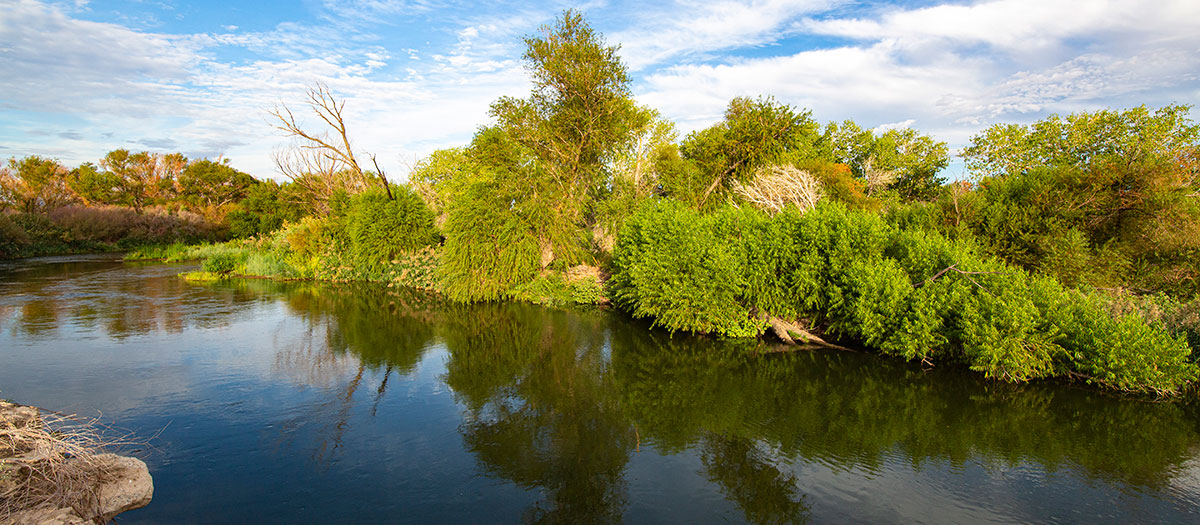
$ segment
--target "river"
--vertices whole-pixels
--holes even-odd
[[[176,276],[192,266],[121,262],[115,255],[94,255],[0,262],[0,398],[101,419],[150,442],[133,452],[149,464],[156,490],[151,505],[119,516],[122,523],[335,522],[731,522],[777,523],[1200,522],[1200,411],[1190,406],[1123,398],[1078,386],[1048,383],[1017,386],[994,382],[950,365],[931,368],[859,352],[785,352],[767,343],[669,334],[606,309],[555,309],[519,304],[456,305],[421,292],[377,286],[240,280],[195,285]]]

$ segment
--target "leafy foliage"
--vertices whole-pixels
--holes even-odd
[[[781,104],[770,98],[751,99],[740,96],[732,100],[725,111],[724,120],[708,128],[689,134],[681,145],[682,157],[695,164],[693,175],[700,178],[699,184],[680,185],[705,188],[696,195],[678,195],[700,207],[705,207],[715,201],[710,197],[715,193],[722,194],[731,190],[734,182],[748,183],[758,168],[776,163],[786,154],[792,153],[792,160],[798,160],[813,153],[819,134],[819,126],[810,116],[810,112],[798,112],[790,106]]]
[[[356,264],[364,267],[369,271],[376,269],[402,254],[436,243],[439,238],[433,225],[434,215],[416,193],[403,186],[392,186],[392,200],[380,190],[369,190],[351,198],[347,212],[346,223],[351,258]]]
[[[482,180],[473,184],[451,206],[445,228],[445,243],[441,269],[446,293],[451,299],[462,301],[492,300],[500,298],[513,286],[534,280],[541,266],[541,248],[534,223],[526,209],[522,209],[519,190],[494,181]]]
[[[27,213],[42,213],[71,203],[75,198],[66,183],[66,169],[54,160],[37,156],[30,156],[19,160],[14,158],[9,159],[7,168],[0,168],[0,211],[10,208]]]
[[[229,166],[228,164],[203,159],[187,165],[179,175],[177,183],[179,196],[196,204],[211,208],[218,208],[244,199],[249,189],[257,183],[254,178]]]
[[[962,151],[968,168],[978,175],[1014,174],[1045,166],[1084,169],[1113,164],[1158,164],[1163,162],[1180,164],[1194,162],[1195,149],[1200,138],[1200,125],[1193,124],[1188,116],[1191,106],[1174,104],[1153,110],[1141,106],[1122,111],[1105,110],[1072,114],[1064,118],[1054,114],[1029,126],[1011,124],[994,126],[973,137],[969,146]]]
[[[947,143],[937,141],[910,128],[890,129],[876,136],[871,130],[864,130],[850,119],[840,123],[829,123],[822,134],[820,148],[829,160],[848,165],[856,178],[864,182],[871,193],[886,189],[895,189],[903,199],[931,199],[943,181],[937,174],[949,164]]]
[[[1014,382],[1072,374],[1121,390],[1176,393],[1199,376],[1186,342],[1139,315],[1112,316],[1097,297],[1064,288],[1052,279],[1034,276],[978,252],[974,246],[925,231],[896,229],[879,215],[827,202],[804,214],[792,207],[770,219],[754,211],[726,208],[706,216],[676,203],[658,202],[641,209],[625,225],[614,256],[611,285],[615,302],[638,317],[648,317],[670,329],[738,336],[758,335],[764,328],[762,315],[809,319],[814,326],[885,353],[912,359],[960,361],[988,376]]]

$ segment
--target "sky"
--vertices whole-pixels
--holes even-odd
[[[635,2],[597,0],[587,3],[425,0],[263,0],[234,2],[166,0],[64,1],[0,0],[0,158],[38,155],[55,158],[69,166],[96,161],[113,148],[183,153],[191,158],[223,158],[255,176],[277,178],[271,154],[290,142],[271,127],[267,111],[279,103],[301,110],[305,88],[320,80],[345,102],[346,124],[357,151],[375,153],[384,171],[401,179],[415,162],[435,149],[465,145],[479,127],[489,124],[488,105],[500,96],[525,96],[531,88],[521,60],[523,41],[569,8],[577,8],[609,44],[619,44],[637,102],[659,110],[685,133],[716,123],[731,97],[763,95],[808,111],[820,122],[852,120],[869,129],[912,127],[959,150],[972,135],[996,123],[1029,123],[1053,114],[1200,101],[1200,0],[1086,0],[874,1],[798,0]],[[945,176],[961,178],[962,162],[953,162]]]

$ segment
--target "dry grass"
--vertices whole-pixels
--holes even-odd
[[[94,458],[111,448],[138,444],[127,433],[114,438],[113,429],[104,425],[97,419],[86,419],[50,412],[39,413],[37,409],[0,402],[0,523],[11,522],[14,514],[24,510],[39,508],[73,508],[79,516],[97,516],[100,502],[98,491],[101,482],[112,479],[112,474],[105,465]]]
[[[140,242],[160,242],[193,241],[216,238],[219,227],[201,215],[186,211],[173,212],[160,208],[149,208],[140,214],[129,208],[113,206],[92,207],[68,206],[51,211],[49,216],[54,223],[68,232],[75,239],[115,243],[124,240]]]

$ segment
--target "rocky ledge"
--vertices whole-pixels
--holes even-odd
[[[0,524],[75,525],[107,522],[120,513],[148,505],[153,495],[152,478],[145,463],[139,459],[101,452],[96,448],[104,444],[87,428],[64,432],[51,431],[37,408],[0,401]],[[62,420],[62,415],[49,419]]]

